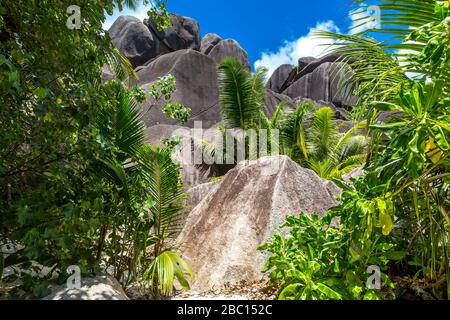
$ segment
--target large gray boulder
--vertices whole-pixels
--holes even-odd
[[[144,23],[159,40],[165,44],[170,51],[175,51],[183,49],[187,49],[200,50],[200,28],[198,22],[191,18],[174,14],[170,14],[171,27],[165,29],[161,31],[158,30],[153,20],[151,19],[145,19]]]
[[[238,283],[242,281],[259,280],[264,277],[261,271],[268,257],[256,249],[275,233],[280,232],[279,226],[284,223],[287,215],[297,215],[302,212],[323,214],[329,209],[337,204],[336,197],[340,190],[332,183],[319,178],[313,171],[302,168],[285,156],[263,157],[257,161],[240,163],[223,178],[218,186],[209,193],[192,211],[188,218],[184,229],[177,240],[184,245],[183,255],[196,275],[196,279],[192,285],[193,290],[203,292],[227,283]]]
[[[132,16],[120,16],[113,24],[109,30],[109,34],[113,43],[130,61],[135,68],[143,64],[149,60],[162,54],[170,52],[170,51],[149,29],[146,25],[137,18]]]
[[[250,70],[250,64],[247,52],[243,49],[237,41],[233,39],[226,39],[228,40],[223,40],[216,44],[211,50],[208,55],[213,59],[216,64],[218,64],[226,57],[233,57],[237,59],[243,66]]]
[[[284,94],[294,99],[300,97],[309,98],[316,101],[320,100],[330,102],[338,106],[347,105],[351,105],[351,98],[349,95],[349,90],[343,90],[342,87],[348,77],[351,77],[351,69],[345,62],[324,62],[313,69],[313,71],[304,75],[289,86],[283,93]]]
[[[206,35],[202,38],[200,51],[205,54],[208,55],[210,52],[214,47],[216,45],[222,40],[221,37],[214,33],[210,33]]]
[[[69,289],[65,284],[52,289],[52,293],[42,300],[129,300],[122,288],[116,279],[109,276],[98,276],[94,278],[81,278],[81,285],[80,289]]]
[[[197,51],[189,50],[181,50],[161,56],[150,63],[149,65],[137,72],[139,79],[138,84],[147,90],[149,85],[160,77],[169,74],[175,76],[177,81],[177,88],[171,100],[182,104],[192,109],[191,117],[186,126],[193,127],[195,121],[202,121],[203,128],[209,128],[220,121],[220,110],[218,98],[217,73],[215,62],[209,57]],[[143,104],[143,117],[144,121],[148,127],[160,124],[178,124],[178,121],[172,120],[167,118],[160,108],[166,101],[160,101],[157,103],[150,98]]]
[[[280,90],[285,84],[292,72],[294,71],[295,67],[289,64],[284,64],[282,65],[276,69],[269,79],[267,83],[267,88],[275,92],[280,93]]]
[[[265,94],[265,98],[264,111],[267,117],[271,118],[274,112],[280,103],[284,102],[286,103],[284,111],[288,110],[289,109],[295,109],[295,104],[293,100],[288,96],[281,94],[275,92],[269,89],[266,89]]]
[[[301,57],[300,59],[299,57],[298,64],[299,70],[303,70],[306,66],[312,63],[317,61],[317,59],[313,57]]]

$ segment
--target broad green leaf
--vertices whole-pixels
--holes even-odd
[[[390,234],[394,226],[392,219],[388,211],[387,210],[387,206],[386,201],[380,198],[377,198],[377,203],[379,211],[379,217],[383,235],[387,236],[388,235]]]
[[[374,125],[369,125],[369,128],[382,131],[389,131],[398,128],[405,127],[407,124],[407,122],[397,122],[395,123],[384,124]]]
[[[279,300],[294,300],[294,298],[301,287],[300,284],[291,284],[287,286],[281,291],[281,292],[279,296]]]
[[[387,102],[376,101],[371,104],[371,106],[377,110],[382,111],[388,111],[401,110],[401,108],[397,105],[393,103]]]
[[[334,299],[337,300],[341,300],[343,296],[329,287],[322,283],[318,283],[317,285],[317,289],[321,292],[328,298]]]

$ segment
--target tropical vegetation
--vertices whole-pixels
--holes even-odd
[[[340,178],[345,174],[363,164],[365,160],[365,151],[368,140],[363,134],[363,122],[342,133],[338,130],[344,123],[339,125],[335,118],[334,111],[329,107],[322,107],[314,109],[314,103],[300,103],[295,110],[288,108],[286,102],[280,103],[268,120],[265,110],[264,112],[267,69],[260,67],[253,74],[235,59],[230,57],[223,60],[219,66],[218,80],[220,92],[221,112],[223,123],[222,132],[226,133],[230,130],[237,130],[245,133],[251,130],[258,134],[260,130],[267,130],[267,155],[272,153],[272,147],[281,154],[286,155],[304,167],[311,168],[320,176],[327,179]],[[259,151],[259,141],[255,142],[256,148],[249,148],[250,138],[247,134],[245,138],[246,159],[255,159],[262,154],[255,153],[255,149]],[[226,158],[226,149],[222,153]],[[210,147],[207,151],[216,150]],[[277,130],[278,134],[273,133]]]
[[[450,294],[449,235],[450,222],[449,215],[449,176],[450,106],[449,87],[450,3],[446,1],[424,0],[383,0],[379,3],[383,13],[381,29],[371,29],[357,35],[345,35],[321,31],[318,35],[333,40],[332,53],[341,54],[344,60],[351,61],[352,74],[342,86],[350,89],[359,99],[354,111],[356,118],[368,113],[366,130],[371,138],[363,176],[350,185],[340,184],[344,188],[340,205],[330,211],[321,218],[302,215],[298,218],[290,217],[286,225],[290,230],[290,236],[277,235],[261,248],[273,254],[266,265],[272,273],[272,280],[280,286],[280,299],[367,299],[412,297],[426,299],[448,299]],[[374,290],[365,283],[370,275],[366,272],[371,265],[381,268],[382,290]],[[391,41],[379,42],[369,36],[372,32],[392,36]],[[361,24],[368,23],[365,19],[361,19]]]
[[[7,288],[9,298],[40,297],[48,295],[50,282],[64,282],[67,277],[66,269],[72,265],[79,266],[83,275],[94,275],[109,270],[126,288],[131,282],[140,283],[142,287],[157,296],[170,294],[175,278],[185,288],[189,287],[187,279],[191,272],[188,266],[177,254],[176,244],[166,241],[173,237],[179,225],[183,198],[178,167],[170,158],[170,150],[153,148],[145,144],[144,128],[138,106],[149,95],[156,99],[163,97],[168,100],[175,89],[176,80],[170,76],[158,79],[146,93],[142,88],[129,86],[136,75],[127,59],[113,46],[109,37],[102,28],[106,13],[111,14],[116,5],[121,11],[124,6],[134,7],[139,1],[86,1],[81,17],[81,29],[69,30],[66,25],[66,10],[72,1],[3,1],[0,5],[0,106],[0,238],[0,295]],[[167,26],[168,15],[165,9],[165,2],[155,1],[149,13],[161,27]],[[183,106],[170,102],[162,108],[168,116],[186,121],[190,111]],[[102,82],[102,69],[106,64],[116,74],[117,81]]]

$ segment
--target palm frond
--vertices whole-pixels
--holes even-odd
[[[329,107],[324,107],[315,111],[311,127],[308,133],[308,140],[310,143],[308,147],[311,154],[318,159],[326,158],[329,154],[334,145],[337,132],[335,126],[335,116],[333,110]]]
[[[367,140],[365,136],[352,136],[343,147],[340,156],[340,160],[341,162],[353,156],[363,154],[367,145]]]
[[[171,159],[171,150],[155,148],[148,146],[144,147],[142,163],[145,169],[145,175],[148,182],[148,189],[149,195],[154,201],[154,205],[149,210],[156,230],[155,233],[157,237],[164,238],[168,238],[173,236],[180,230],[185,213],[183,213],[184,206],[182,204],[186,196],[182,191],[182,187],[179,175],[179,166]]]
[[[313,106],[313,103],[302,103],[294,111],[287,114],[285,119],[281,123],[281,139],[283,152],[296,161],[300,161],[300,158],[306,160],[308,159],[308,152],[306,143],[305,124],[304,124],[310,113]]]
[[[284,101],[282,101],[276,108],[270,120],[270,126],[273,128],[275,128],[279,122],[283,120],[283,113],[284,109],[286,106],[286,102]]]
[[[114,86],[115,90],[112,91],[115,96],[111,96],[111,100],[114,104],[112,110],[105,110],[99,113],[97,119],[98,128],[101,128],[101,133],[105,140],[113,144],[118,151],[118,161],[123,162],[128,159],[138,157],[139,149],[143,146],[145,136],[144,125],[142,121],[137,101],[119,84]]]
[[[381,29],[376,29],[370,28],[362,34],[371,32],[382,33],[392,35],[397,38],[404,39],[409,34],[411,29],[425,25],[433,21],[439,21],[439,16],[437,16],[435,10],[436,0],[379,0],[377,5],[381,10]],[[360,25],[364,26],[372,22],[372,17],[366,16],[361,19]],[[364,0],[357,0],[353,3],[359,5],[361,9],[367,9],[368,5],[364,4]]]
[[[395,96],[403,84],[408,81],[407,72],[413,72],[418,70],[413,70],[406,65],[400,65],[398,61],[387,51],[384,44],[372,38],[364,38],[360,36],[354,35],[339,34],[326,31],[318,31],[315,35],[319,38],[330,39],[330,53],[342,56],[341,60],[345,62],[350,62],[351,69],[342,69],[344,75],[340,84],[339,91],[351,93],[358,98],[357,104],[362,104],[371,99],[384,100],[387,98]]]
[[[116,48],[112,48],[106,52],[107,65],[114,75],[116,79],[122,82],[127,85],[131,85],[132,79],[137,80],[139,79],[130,61]]]
[[[194,276],[192,271],[188,265],[180,256],[173,252],[169,251],[166,251],[162,253],[152,261],[147,269],[144,273],[144,280],[149,281],[151,286],[158,289],[164,296],[172,296],[175,280],[178,280],[183,289],[187,290],[191,289],[186,278],[188,276],[192,279]]]
[[[262,72],[258,73],[256,79],[253,79],[249,71],[238,62],[236,58],[227,57],[219,64],[218,79],[220,94],[221,113],[225,126],[229,129],[239,128],[246,130],[256,126],[258,123],[262,106],[262,100],[263,96],[258,93],[260,89]]]

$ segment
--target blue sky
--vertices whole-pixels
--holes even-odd
[[[202,36],[213,31],[223,38],[232,38],[238,41],[248,53],[252,66],[264,65],[272,71],[279,65],[283,63],[296,63],[299,57],[312,55],[319,56],[325,48],[323,42],[312,37],[312,31],[318,29],[334,31],[348,32],[353,20],[349,16],[351,0],[230,0],[169,0],[168,8],[170,12],[194,18],[199,22]],[[106,29],[121,14],[130,14],[142,19],[146,16],[146,9],[142,7],[135,12],[128,11],[114,14],[105,24]]]

